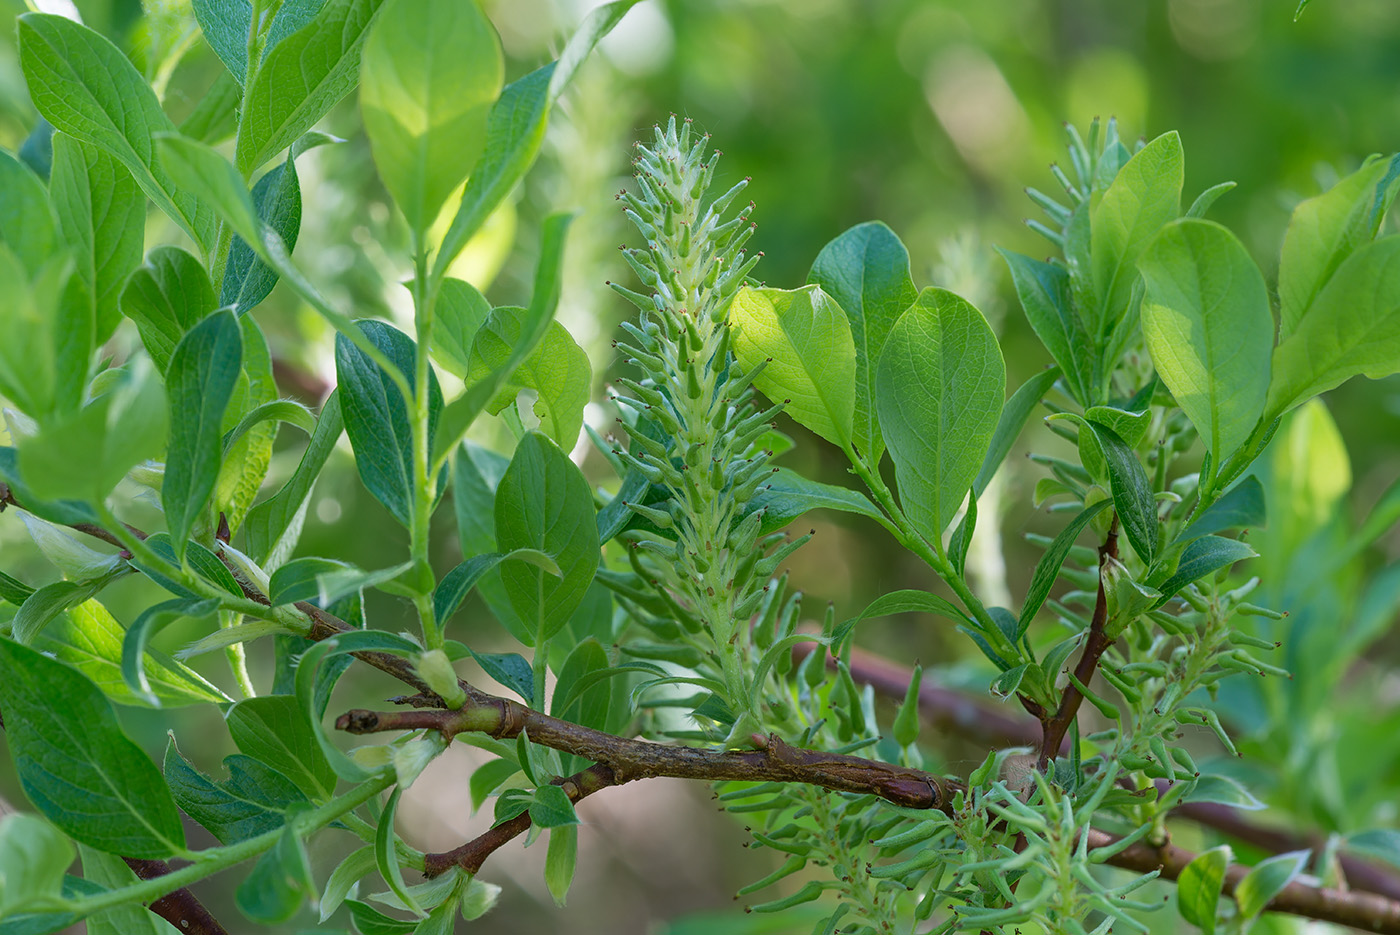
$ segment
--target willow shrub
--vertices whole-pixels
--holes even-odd
[[[1400,511],[1393,489],[1357,529],[1316,521],[1309,447],[1345,461],[1318,395],[1358,375],[1379,378],[1400,370],[1400,237],[1378,235],[1395,191],[1396,163],[1376,158],[1294,211],[1272,286],[1233,232],[1205,217],[1229,182],[1183,202],[1184,150],[1175,132],[1128,146],[1109,125],[1071,136],[1060,198],[1031,191],[1056,254],[1046,261],[1002,252],[1027,318],[1054,363],[1009,394],[998,339],[977,307],[947,289],[917,286],[897,234],[875,221],[835,236],[796,289],[758,285],[743,186],[711,190],[718,154],[675,119],[636,149],[636,185],[619,196],[639,235],[614,288],[638,309],[618,340],[617,437],[587,433],[615,474],[595,486],[566,454],[579,440],[592,377],[588,358],[554,317],[569,215],[545,220],[529,305],[495,307],[447,268],[533,163],[552,105],[584,58],[634,0],[595,9],[556,61],[507,85],[496,31],[474,3],[456,0],[194,3],[202,34],[227,70],[179,127],[146,77],[108,40],[69,18],[31,13],[17,18],[21,65],[42,124],[18,156],[0,152],[0,380],[11,444],[0,449],[3,500],[62,578],[42,586],[1,574],[0,704],[13,765],[34,809],[0,823],[0,927],[36,935],[86,919],[92,932],[169,930],[142,905],[240,863],[237,906],[253,924],[278,924],[313,902],[323,922],[367,932],[444,932],[489,910],[498,889],[477,873],[492,851],[518,834],[547,837],[546,883],[562,905],[577,861],[579,798],[650,775],[708,780],[773,858],[774,873],[741,891],[753,911],[818,911],[817,931],[1144,929],[1154,877],[1179,878],[1179,914],[1209,932],[1273,908],[1307,914],[1307,853],[1274,856],[1241,878],[1226,847],[1171,865],[1164,820],[1187,802],[1277,807],[1356,835],[1347,847],[1394,858],[1396,840],[1324,784],[1290,785],[1276,771],[1292,757],[1335,780],[1339,747],[1285,726],[1312,717],[1261,678],[1297,669],[1314,710],[1383,624],[1395,574],[1362,577],[1354,562]],[[296,159],[332,139],[313,127],[356,87],[370,151],[410,235],[413,333],[353,316],[320,294],[292,257],[303,211]],[[938,615],[985,658],[991,694],[1015,701],[1040,723],[1032,747],[994,751],[965,777],[924,771],[941,738],[920,735],[918,669],[890,724],[850,652],[865,619],[912,611]],[[869,518],[948,588],[892,592],[845,619],[831,605],[813,629],[780,567],[808,538],[783,531],[816,508]],[[965,575],[981,497],[1026,424],[1040,413],[1067,444],[1032,454],[1041,476],[1019,495],[1063,518],[1016,609],[987,605]],[[401,563],[371,570],[297,548],[311,490],[343,432],[365,487],[408,533]],[[464,780],[497,827],[453,852],[424,855],[394,834],[399,794],[456,737],[494,755]],[[335,328],[336,386],[317,412],[279,396],[254,310],[280,280]],[[170,743],[160,766],[123,734],[113,706],[216,705],[238,750],[214,779]],[[327,722],[331,689],[352,664],[377,666],[408,684],[410,709],[340,714],[340,731],[392,733],[388,742],[349,750]],[[842,453],[854,479],[835,487],[776,464],[793,442],[774,427],[779,411]],[[489,653],[452,637],[471,592],[527,653]],[[146,576],[169,596],[120,622],[103,604],[104,589],[131,574]],[[357,836],[362,844],[327,877],[310,868],[305,841],[320,833]],[[273,444],[289,429],[310,438],[295,470],[276,490],[265,484]],[[464,561],[439,577],[430,550],[432,522],[455,524]],[[463,440],[475,421],[495,416],[512,428],[514,451],[496,452]],[[373,588],[412,606],[414,624],[364,618],[362,595]],[[187,931],[212,931],[183,889],[155,908]],[[276,640],[271,692],[257,691],[243,647]],[[453,663],[470,657],[521,700],[492,696],[458,678]],[[1345,567],[1349,593],[1308,604],[1296,586]],[[173,622],[199,621],[205,635],[167,656],[151,640]],[[1252,774],[1202,750],[1235,753],[1235,730],[1256,736]],[[136,500],[159,507],[165,528],[146,532],[122,522]],[[145,242],[150,204],[175,223],[179,244]],[[103,353],[118,328],[139,334],[139,350],[120,360]],[[1276,520],[1263,562],[1244,534],[1265,524],[1266,501]],[[206,678],[183,660],[222,653],[228,678]],[[1328,878],[1343,839],[1334,837],[1311,871]],[[185,821],[205,827],[219,844],[192,850]],[[1288,624],[1276,603],[1304,603]],[[531,390],[530,430],[516,406]]]

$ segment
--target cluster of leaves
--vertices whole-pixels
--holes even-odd
[[[1184,159],[1175,133],[1130,150],[1109,126],[1071,139],[1067,205],[1035,192],[1061,255],[1047,262],[1005,253],[1025,313],[1056,364],[1007,396],[1002,350],[981,311],[949,290],[914,286],[906,247],[881,223],[860,224],[828,243],[797,290],[751,282],[749,207],[730,212],[743,184],[710,198],[717,157],[674,120],[637,152],[637,190],[622,198],[646,245],[623,253],[644,291],[616,287],[641,313],[619,345],[642,376],[617,379],[624,444],[589,433],[618,478],[598,494],[568,454],[580,435],[592,372],[581,348],[554,320],[568,215],[546,219],[529,303],[496,307],[447,268],[533,163],[552,105],[590,50],[635,1],[611,2],[590,14],[557,60],[505,86],[499,40],[475,3],[456,0],[321,0],[225,4],[193,3],[201,32],[227,70],[193,116],[176,128],[153,87],[108,39],[67,18],[34,13],[19,18],[21,63],[43,123],[19,158],[0,153],[0,272],[11,298],[0,312],[0,382],[12,446],[0,448],[2,494],[64,579],[38,588],[0,574],[0,598],[15,608],[0,646],[0,707],[19,778],[38,812],[0,823],[0,917],[10,931],[41,934],[83,919],[117,932],[158,927],[140,903],[238,863],[255,862],[238,889],[238,908],[257,924],[289,920],[309,899],[362,932],[441,933],[488,910],[497,892],[463,862],[411,886],[403,871],[444,868],[394,835],[401,793],[447,745],[440,731],[415,731],[347,754],[322,725],[334,686],[356,653],[419,688],[418,702],[464,720],[460,737],[494,755],[469,778],[474,806],[493,805],[497,825],[548,835],[545,882],[562,903],[578,860],[575,799],[628,776],[631,737],[689,742],[700,764],[736,751],[815,750],[806,782],[724,783],[718,794],[783,862],[744,896],[802,873],[801,886],[752,910],[785,911],[829,894],[818,931],[881,932],[912,921],[952,929],[1145,930],[1127,896],[1156,874],[1110,886],[1097,867],[1140,840],[1161,841],[1166,812],[1183,801],[1255,804],[1240,786],[1187,751],[1182,728],[1203,724],[1234,752],[1211,699],[1226,674],[1284,674],[1254,652],[1273,647],[1250,623],[1281,616],[1246,600],[1258,583],[1230,577],[1255,551],[1227,532],[1262,525],[1265,484],[1251,470],[1285,415],[1347,379],[1400,371],[1395,236],[1378,237],[1400,163],[1373,161],[1297,211],[1283,242],[1277,332],[1264,278],[1231,232],[1201,218],[1223,185],[1180,211]],[[329,139],[312,126],[356,85],[371,152],[409,231],[414,333],[349,317],[319,293],[291,258],[303,210],[295,160]],[[996,670],[990,689],[1040,718],[1044,741],[1026,763],[1000,750],[955,785],[921,772],[917,674],[885,738],[871,686],[858,687],[848,649],[863,620],[916,610],[950,619]],[[952,591],[898,590],[842,621],[829,604],[819,631],[802,630],[802,599],[778,567],[808,536],[789,540],[781,529],[813,509],[837,509],[876,521]],[[1034,456],[1047,470],[1034,495],[1072,516],[1038,563],[1018,612],[983,603],[965,575],[981,496],[1039,404],[1071,448]],[[311,489],[343,432],[364,486],[408,534],[404,561],[378,570],[296,551]],[[249,313],[281,281],[335,328],[336,389],[317,412],[277,397],[266,343]],[[161,770],[120,730],[112,705],[217,704],[236,748],[223,781],[207,777],[170,742]],[[864,490],[818,483],[772,463],[794,443],[772,425],[779,410],[843,452]],[[930,809],[824,788],[822,765],[926,781]],[[1182,873],[1182,916],[1211,931],[1230,855],[1213,850]],[[176,620],[204,621],[207,633],[179,654],[225,653],[233,685],[227,691],[149,644]],[[484,652],[446,634],[473,591],[531,656]],[[1256,915],[1303,867],[1292,857],[1258,866],[1237,891],[1240,917]],[[170,593],[122,626],[100,601],[111,582],[137,574]],[[309,863],[306,837],[333,825],[360,844],[319,886]],[[439,576],[429,553],[431,523],[449,489],[463,562]],[[259,500],[282,424],[311,438],[292,477]],[[279,642],[272,692],[257,692],[242,647],[270,635]],[[498,415],[517,439],[507,455],[462,440],[482,414]],[[366,589],[402,598],[418,627],[364,619]],[[460,683],[452,664],[471,657],[525,708]],[[189,239],[144,252],[148,199]],[[588,732],[541,738],[505,722],[545,711]],[[157,879],[139,882],[117,857],[189,861]],[[122,522],[138,501],[162,515],[166,530],[147,536]],[[100,356],[119,329],[136,330],[141,347],[123,359]],[[180,812],[212,832],[219,846],[190,850]],[[1080,701],[1103,723],[1080,736]],[[66,875],[78,847],[85,876]]]

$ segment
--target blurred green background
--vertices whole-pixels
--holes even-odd
[[[607,431],[606,380],[622,372],[608,342],[629,307],[603,284],[628,275],[615,246],[635,239],[612,196],[627,183],[629,146],[670,113],[690,118],[724,151],[719,185],[750,176],[762,280],[783,287],[799,285],[821,245],[854,223],[881,218],[906,241],[918,285],[938,284],[962,293],[984,310],[1002,336],[1012,388],[1049,361],[1026,326],[993,245],[1041,256],[1052,249],[1021,223],[1033,211],[1023,187],[1057,190],[1047,166],[1062,156],[1063,123],[1113,116],[1128,140],[1180,130],[1187,156],[1187,198],[1224,179],[1240,183],[1211,213],[1237,231],[1271,278],[1289,209],[1374,153],[1400,149],[1400,5],[1390,0],[1315,0],[1295,24],[1293,0],[648,0],[632,11],[581,74],[552,120],[545,153],[518,196],[457,268],[499,304],[520,302],[528,293],[538,221],[550,210],[578,208],[560,317],[592,355],[597,391],[589,422]],[[483,875],[505,887],[500,908],[474,926],[482,932],[648,932],[698,912],[729,911],[734,888],[762,874],[766,859],[743,850],[738,825],[715,814],[704,789],[653,780],[585,804],[580,869],[567,913],[554,910],[539,876],[543,845],[494,856]],[[325,128],[350,142],[308,153],[303,162],[304,222],[295,257],[343,309],[404,321],[405,236],[374,173],[353,97],[331,114]],[[1350,457],[1320,466],[1337,480],[1314,524],[1340,533],[1336,513],[1362,514],[1400,470],[1400,383],[1357,381],[1328,397]],[[817,537],[791,564],[814,609],[833,599],[844,618],[889,589],[932,586],[931,575],[895,550],[877,526],[816,515]],[[982,506],[981,537],[971,562],[990,603],[1016,603],[1038,555],[1021,536],[1058,529],[1060,521],[1030,507],[1033,466],[1014,457]],[[301,549],[377,568],[398,561],[404,534],[362,488],[345,451],[320,484]],[[465,780],[470,754],[455,750],[422,778],[402,807],[402,832],[421,847],[449,848],[484,826],[484,816],[470,818]],[[333,376],[330,334],[281,287],[256,313],[284,367],[283,392],[312,400]],[[485,0],[504,42],[511,79],[551,58],[592,0]],[[904,663],[938,664],[945,680],[985,687],[981,665],[931,620],[906,618],[872,624],[866,643]],[[72,6],[144,65],[155,23],[178,27],[190,17],[188,1],[79,0],[36,4],[50,11]],[[155,750],[174,726],[196,763],[216,771],[226,737],[211,714],[128,712],[132,731]],[[35,124],[9,30],[0,31],[0,145],[15,151]],[[198,39],[169,81],[165,103],[178,121],[222,67]],[[839,453],[788,425],[799,442],[785,463],[828,482],[844,483]],[[0,542],[6,569],[36,584],[48,574],[18,523],[3,521]],[[202,888],[219,917],[237,922],[230,895],[241,870]],[[460,637],[491,649],[508,641],[481,610]],[[340,692],[334,705],[370,703],[393,690],[372,678]],[[118,619],[152,597],[129,578],[110,595]],[[392,600],[369,606],[376,625],[393,629],[408,613]],[[444,569],[460,558],[445,510],[437,549]],[[953,745],[943,764],[963,772],[982,755]],[[274,464],[273,484],[295,464],[295,446]],[[1385,542],[1360,559],[1362,571],[1385,561]],[[154,217],[147,247],[175,234]],[[1049,436],[1033,428],[1021,446],[1054,447]],[[581,447],[576,454],[603,480],[602,462]],[[11,802],[24,799],[7,773],[0,788]],[[696,918],[670,931],[716,930]],[[1393,600],[1378,608],[1384,625],[1394,619]],[[26,4],[3,0],[0,10],[16,16]],[[508,445],[485,426],[479,440]],[[314,915],[284,930],[310,930]],[[1393,640],[1372,661],[1395,655]],[[118,336],[117,354],[135,338]]]

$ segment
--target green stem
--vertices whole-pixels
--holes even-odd
[[[435,490],[432,474],[430,408],[431,365],[429,352],[433,328],[435,291],[428,287],[427,253],[420,234],[414,233],[415,271],[413,289],[415,312],[416,351],[413,396],[409,403],[412,434],[414,483],[414,501],[410,529],[410,550],[419,596],[414,600],[428,649],[442,649],[444,640],[437,625],[431,595],[435,582],[430,561],[430,529]]]
[[[1005,637],[980,600],[975,596],[962,578],[956,573],[947,559],[940,541],[931,543],[918,533],[895,501],[892,493],[882,480],[848,445],[846,453],[856,473],[875,497],[877,503],[893,523],[891,530],[902,545],[925,561],[952,589],[981,628],[989,642],[1010,661],[1021,655]]]
[[[255,697],[257,693],[248,670],[245,643],[239,642],[225,647],[225,654],[230,666],[231,671],[239,687],[245,698]],[[227,627],[237,626],[242,622],[241,615],[228,615],[220,614],[222,626],[227,619]]]
[[[285,829],[278,828],[228,846],[197,852],[194,856],[196,862],[165,875],[71,902],[67,909],[80,918],[87,917],[107,909],[128,904],[146,903],[263,853],[276,844]],[[323,828],[394,784],[395,778],[391,771],[385,775],[373,779],[316,809],[290,818],[293,833],[303,837]]]

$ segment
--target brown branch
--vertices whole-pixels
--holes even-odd
[[[208,911],[194,894],[187,888],[180,888],[156,899],[149,906],[150,910],[168,921],[178,931],[187,935],[228,935],[227,931]],[[139,859],[122,858],[141,880],[152,880],[170,873],[172,868],[164,861]]]
[[[477,837],[450,851],[425,855],[425,877],[434,878],[454,866],[459,866],[470,875],[476,874],[489,856],[501,847],[530,828],[531,819],[527,811],[492,827]],[[556,778],[552,783],[562,787],[572,803],[576,803],[586,796],[603,789],[620,784],[611,768],[603,764],[595,764],[567,778]]]
[[[354,710],[340,716],[335,726],[355,735],[392,730],[438,730],[447,740],[462,732],[482,732],[499,739],[511,739],[525,732],[532,742],[609,766],[617,785],[654,776],[712,781],[763,781],[800,782],[834,790],[876,795],[896,805],[918,809],[949,808],[956,783],[922,771],[858,757],[793,747],[775,735],[755,739],[759,749],[749,751],[717,750],[667,745],[613,735],[555,718],[510,700],[488,695],[470,687],[466,703],[458,710],[431,709],[381,712]]]
[[[1106,560],[1116,560],[1118,556],[1117,535],[1118,525],[1116,515],[1112,521],[1104,544],[1098,548],[1099,570],[1099,584],[1095,608],[1083,650],[1073,673],[1079,683],[1087,687],[1096,673],[1100,658],[1113,642],[1106,633],[1107,605],[1103,567]],[[1083,700],[1083,693],[1073,681],[1064,688],[1059,707],[1054,714],[1041,720],[1043,734],[1037,766],[1042,773],[1047,770],[1052,759],[1059,753],[1069,729]]]
[[[1285,913],[1389,935],[1400,935],[1400,902],[1370,893],[1341,890],[1292,881],[1266,905],[1266,910]],[[1111,865],[1141,873],[1160,871],[1162,879],[1175,881],[1190,862],[1199,855],[1168,843],[1159,847],[1143,842],[1137,842],[1107,860]],[[1241,864],[1232,864],[1226,871],[1222,892],[1232,898],[1239,884],[1252,868]],[[1089,840],[1090,850],[1115,843],[1119,839],[1105,832],[1091,830]]]

